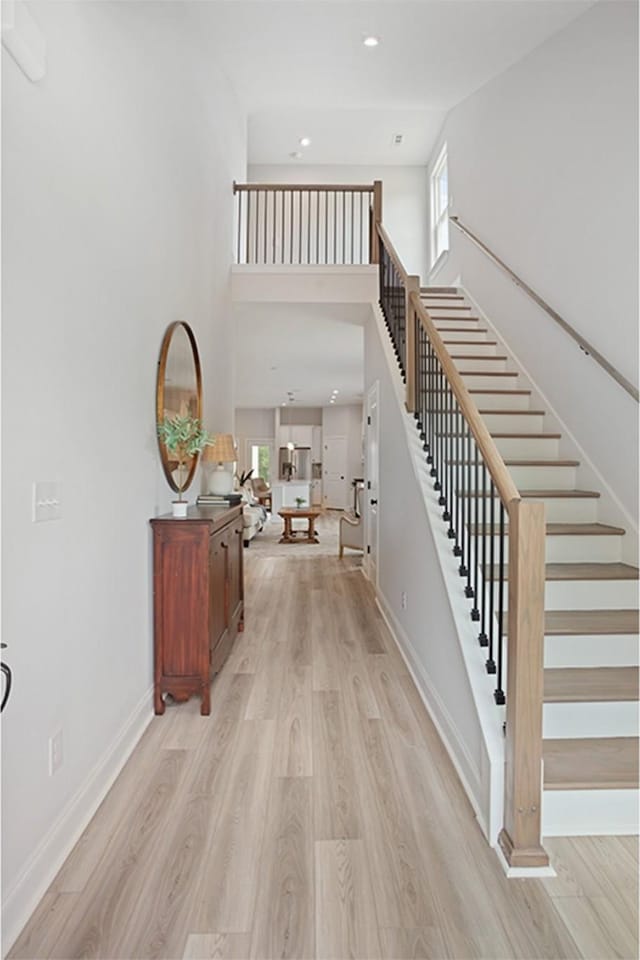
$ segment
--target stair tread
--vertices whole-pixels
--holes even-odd
[[[446,321],[459,321],[479,323],[480,322],[480,318],[476,316],[468,316],[456,315],[452,316],[436,315],[430,313],[431,320],[435,323]],[[432,308],[433,310],[438,309],[450,309],[440,305],[436,308]],[[437,328],[439,329],[450,330],[455,328]],[[470,328],[461,328],[467,330]]]
[[[579,523],[549,522],[546,526],[546,536],[622,536],[627,532],[622,528],[596,522]],[[470,525],[472,534],[478,534],[489,533],[493,530],[494,535],[500,535],[500,525]],[[505,523],[505,536],[509,533],[508,523]]]
[[[631,609],[616,609],[612,610],[571,610],[545,611],[545,636],[560,635],[566,636],[575,635],[632,635],[637,633],[639,628],[639,611]]]
[[[543,740],[544,774],[544,787],[549,790],[572,789],[633,789],[638,787],[638,737],[620,737],[616,738],[555,739]]]
[[[506,466],[539,466],[543,467],[554,466],[579,466],[581,461],[568,459],[541,460],[537,459],[505,459],[504,462]]]
[[[544,703],[607,702],[625,702],[638,700],[638,667],[626,666],[622,667],[549,668],[544,670]]]
[[[560,489],[534,490],[521,490],[519,492],[521,497],[527,499],[594,499],[600,497],[600,493],[596,491]],[[457,496],[489,499],[491,495],[490,491],[456,491]]]
[[[516,377],[520,375],[517,372],[509,371],[499,371],[465,370],[459,370],[458,373],[462,376],[473,376],[496,377]]]
[[[501,416],[503,415],[512,416],[543,416],[547,413],[543,410],[529,410],[507,409],[479,409],[478,412],[482,415],[497,415]]]
[[[497,346],[497,341],[493,340],[477,341],[479,340],[464,340],[448,339],[442,338],[444,344],[457,346],[466,345],[464,346],[473,345],[484,345]]]
[[[423,292],[435,294],[443,293],[446,294],[452,294],[462,296],[458,294],[458,288],[447,286],[426,286],[420,288],[421,293]]]
[[[470,333],[472,332],[484,334],[490,332],[485,328],[476,328],[472,330],[466,327],[465,328],[453,327],[446,328],[440,328],[441,332],[448,333]],[[457,319],[455,318],[439,318],[442,319]],[[484,343],[488,341],[486,341],[474,341]],[[464,318],[467,319],[478,319],[476,318]]]
[[[445,305],[439,305],[442,309],[458,311],[464,311],[472,309],[470,305],[462,304],[453,303]]]
[[[485,361],[505,361],[509,358],[505,355],[494,355],[458,354],[450,353],[451,359],[459,359]]]
[[[476,394],[481,394],[490,396],[525,395],[530,395],[532,391],[529,389],[509,389],[477,388],[469,389],[468,387],[468,392],[473,395]],[[498,413],[501,412],[498,407],[494,412]]]
[[[640,572],[637,568],[625,563],[614,562],[610,563],[550,563],[545,565],[545,581],[598,581],[639,580]],[[497,579],[499,575],[499,567],[495,565],[493,578]],[[504,578],[508,579],[508,565],[504,567]],[[490,572],[490,567],[486,568]]]

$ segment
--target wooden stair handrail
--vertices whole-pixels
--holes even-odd
[[[386,231],[380,222],[377,225],[377,232],[399,275],[405,287],[408,286],[408,275]]]
[[[449,220],[480,249],[490,259],[506,273],[514,283],[518,286],[560,326],[579,346],[586,354],[591,356],[636,402],[640,402],[640,395],[638,389],[619,371],[588,341],[583,337],[520,277],[467,227],[461,222],[457,216],[450,215]]]
[[[459,405],[461,411],[474,437],[501,500],[506,507],[522,498],[502,457],[462,379],[444,344],[440,335],[434,324],[428,311],[420,299],[419,293],[413,291],[410,295],[410,302],[425,329]]]
[[[278,192],[282,191],[295,192],[337,192],[374,193],[375,183],[367,184],[298,184],[268,183],[238,183],[233,181],[233,193],[244,192]]]

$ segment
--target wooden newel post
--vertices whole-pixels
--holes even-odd
[[[379,238],[377,228],[382,222],[382,181],[376,180],[373,184],[373,204],[371,212],[370,231],[370,264],[378,264],[380,259],[379,250]]]
[[[499,836],[499,843],[509,865],[515,867],[547,866],[549,861],[541,841],[543,669],[545,561],[545,511],[542,503],[513,500],[509,505],[509,577],[505,773],[504,827]]]
[[[416,314],[411,299],[411,294],[415,292],[419,297],[420,289],[420,276],[411,275],[406,277],[405,300],[406,346],[406,399],[405,403],[407,411],[411,413],[415,412],[416,408]]]

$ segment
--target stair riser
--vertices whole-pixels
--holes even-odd
[[[447,342],[444,346],[450,354],[467,354],[483,358],[480,362],[485,363],[489,359],[494,358],[499,348],[495,344],[479,342],[470,343],[464,342],[460,345]],[[472,338],[463,338],[465,341]],[[459,361],[455,361],[458,366]],[[503,355],[502,349],[500,354]]]
[[[446,330],[450,328],[463,328],[466,330],[472,331],[480,326],[482,330],[486,327],[480,324],[478,320],[469,320],[463,315],[458,317],[445,317],[444,319],[434,321],[436,327],[439,331]],[[445,316],[438,311],[430,311],[438,316]]]
[[[552,739],[603,737],[637,737],[639,715],[637,702],[581,702],[579,703],[545,703],[543,707],[543,738]]]
[[[509,414],[503,414],[499,413],[483,413],[482,417],[486,425],[490,432],[519,432],[528,433],[532,432],[537,433],[542,432],[544,428],[545,415]]]
[[[477,359],[464,359],[454,358],[454,363],[456,367],[461,374],[468,370],[485,372],[488,374],[494,372],[500,372],[506,370],[506,361],[487,356],[481,356]],[[470,346],[468,353],[473,354],[474,348]],[[460,352],[466,351],[466,348],[461,348]]]
[[[545,610],[596,610],[637,609],[639,603],[634,581],[547,581],[545,585]],[[497,603],[498,584],[494,584],[494,593]]]
[[[450,330],[442,331],[442,338],[448,340],[461,341],[470,340],[474,341],[473,349],[475,349],[475,344],[480,345],[490,337],[484,328],[477,329],[479,324],[475,324],[473,329],[459,331],[454,329]],[[449,352],[452,352],[449,345]]]
[[[520,389],[519,380],[518,375],[502,377],[492,376],[490,374],[476,374],[460,373],[467,388],[468,389],[492,390],[503,389]]]
[[[545,557],[547,563],[575,563],[584,562],[586,558],[593,563],[621,562],[621,537],[617,535],[571,535],[560,536],[547,536],[545,543]],[[494,538],[494,556],[497,562],[499,547],[499,536]],[[505,548],[505,563],[508,557],[508,536]],[[487,551],[491,542],[487,538]],[[498,517],[495,523],[499,523]]]
[[[594,580],[592,581],[547,581],[545,587],[545,610],[637,609],[638,601],[637,582],[630,580]]]
[[[558,438],[524,437],[494,437],[494,442],[501,455],[505,458],[555,459],[559,454],[559,442]]]
[[[545,508],[545,515],[547,522],[565,522],[569,523],[596,522],[597,518],[597,506],[598,500],[594,498],[542,498],[538,501],[534,498],[527,497],[524,502],[544,502]],[[497,516],[500,500],[494,499],[494,515]],[[486,517],[489,517],[490,503],[487,497]],[[482,506],[480,506],[480,517],[482,517]],[[474,505],[472,511],[476,509]],[[472,512],[472,517],[476,515]]]
[[[536,490],[541,489],[576,489],[576,466],[509,466],[509,471],[518,489]]]
[[[591,635],[587,636],[546,636],[544,642],[544,667],[597,667],[636,666],[640,665],[638,645],[638,637],[634,635]]]
[[[472,393],[472,399],[479,409],[489,409],[498,411],[508,409],[527,410],[530,408],[531,400],[530,394],[504,394],[480,393]]]
[[[542,836],[634,835],[638,832],[638,815],[639,791],[633,790],[545,790],[543,794],[542,811]]]

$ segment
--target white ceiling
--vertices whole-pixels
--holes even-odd
[[[192,5],[203,40],[226,72],[249,114],[249,163],[294,164],[350,163],[355,164],[425,164],[446,112],[588,9],[595,0],[210,0]],[[303,134],[313,139],[300,161],[290,158]],[[368,34],[378,35],[381,44],[372,50],[364,47],[361,40]],[[396,132],[405,134],[403,146],[393,148],[389,141]]]
[[[288,390],[294,393],[296,406],[327,406],[333,389],[339,389],[337,404],[362,402],[363,376],[364,324],[371,311],[367,304],[332,304],[252,303],[233,305],[236,324],[236,349],[235,356],[236,382],[235,395],[237,408],[276,407],[287,401]]]

